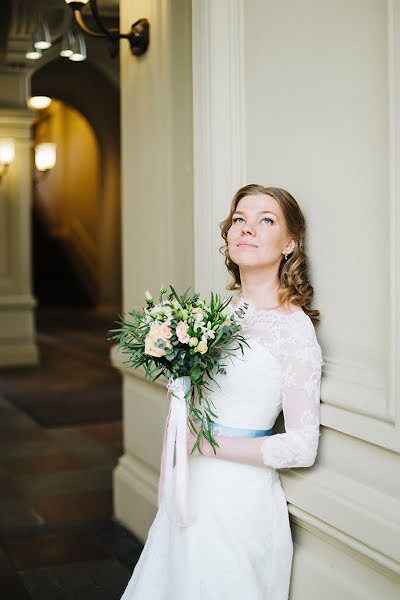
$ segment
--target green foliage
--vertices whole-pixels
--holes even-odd
[[[187,396],[188,422],[190,429],[197,437],[193,450],[197,447],[201,453],[200,443],[202,436],[209,441],[215,451],[217,444],[211,433],[211,422],[219,417],[211,407],[215,407],[207,393],[211,390],[208,382],[215,381],[215,375],[226,373],[226,359],[235,355],[240,350],[243,356],[243,346],[250,346],[240,332],[242,328],[235,320],[234,315],[227,319],[227,308],[232,298],[221,299],[220,295],[211,292],[211,298],[208,303],[197,293],[189,295],[190,287],[180,296],[170,284],[171,291],[165,301],[163,297],[167,290],[163,286],[160,291],[159,303],[155,304],[149,292],[145,293],[147,306],[140,311],[132,310],[115,322],[121,327],[109,330],[107,339],[118,341],[117,349],[129,357],[123,364],[133,368],[144,367],[145,378],[155,381],[161,376],[176,378],[186,376],[190,377],[192,384],[191,389]],[[189,341],[182,342],[182,335],[178,336],[176,329],[178,325],[185,325],[187,336],[196,345],[192,346]],[[161,333],[158,327],[163,326],[170,332],[170,338]],[[197,395],[198,407],[194,402]]]

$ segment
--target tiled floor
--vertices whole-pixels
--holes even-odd
[[[122,451],[121,421],[88,422],[54,427],[44,427],[6,397],[6,392],[26,375],[26,370],[10,369],[0,369],[0,596],[2,600],[84,600],[119,600],[142,549],[141,543],[113,520],[112,493],[112,471]],[[39,344],[44,341],[41,351],[45,353],[45,337],[51,335],[51,371],[44,364],[29,373],[29,390],[34,387],[36,395],[47,403],[57,403],[57,383],[68,380],[72,388],[76,387],[71,366],[71,353],[79,357],[79,382],[85,381],[85,366],[88,374],[85,394],[92,394],[95,407],[97,384],[109,368],[109,386],[114,385],[116,402],[120,393],[120,383],[108,361],[109,344],[102,338],[104,323],[97,323],[95,315],[81,313],[82,331],[70,325],[76,317],[67,311],[44,311],[38,316]],[[62,420],[62,414],[58,409],[57,418]],[[86,417],[93,408],[89,405]]]

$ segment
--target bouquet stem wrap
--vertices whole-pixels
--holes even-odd
[[[191,385],[191,380],[189,376],[175,378],[170,377],[166,386],[171,395],[169,409],[164,434],[158,493],[158,507],[164,500],[167,513],[171,521],[180,526],[185,527],[191,525],[193,521],[188,515],[188,468],[187,445],[187,411],[185,395],[189,392]],[[173,467],[174,449],[176,449],[176,465]]]

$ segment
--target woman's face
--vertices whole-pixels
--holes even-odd
[[[232,223],[227,235],[228,250],[231,260],[239,266],[257,266],[264,267],[279,264],[284,254],[288,254],[294,250],[294,241],[289,238],[286,231],[286,225],[283,213],[277,201],[271,196],[264,194],[256,194],[241,198],[232,217]]]

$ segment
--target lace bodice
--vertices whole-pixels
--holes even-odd
[[[320,389],[322,354],[311,319],[301,308],[289,313],[278,309],[257,311],[251,301],[241,296],[233,299],[227,308],[229,317],[233,314],[237,322],[242,325],[242,333],[251,347],[245,348],[244,357],[239,353],[233,357],[226,374],[217,376],[215,385],[211,383],[211,399],[218,415],[218,422],[231,427],[270,429],[282,409],[285,423],[285,433],[253,439],[216,437],[220,446],[217,450],[217,456],[278,468],[310,466],[314,462],[318,448],[320,417]]]

